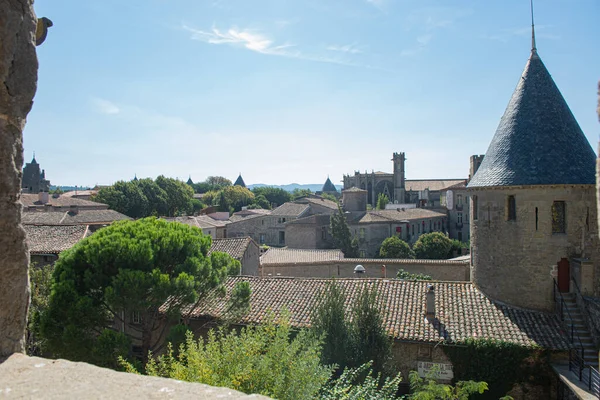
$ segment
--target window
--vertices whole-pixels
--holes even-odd
[[[537,232],[538,228],[538,207],[535,207],[535,229]]]
[[[365,250],[360,250],[359,253],[360,258],[364,258],[366,257],[366,253]]]
[[[462,242],[462,231],[458,231],[457,235],[458,241]]]
[[[364,239],[365,237],[365,228],[360,228],[359,232],[360,232],[359,234],[361,239]]]
[[[327,229],[326,227],[322,227],[321,232],[321,234],[322,240],[326,240],[327,238]]]
[[[412,235],[416,234],[415,233],[415,227],[413,223],[412,228]]]
[[[279,234],[279,243],[280,245],[284,245],[285,243],[285,231],[280,231]]]
[[[401,236],[402,234],[402,228],[401,226],[397,226],[396,229],[396,231],[397,235]]]
[[[142,318],[140,312],[136,311],[133,311],[131,317],[131,322],[134,324],[141,324],[142,322]]]
[[[432,229],[432,220],[429,220],[429,230],[431,233]]]
[[[478,218],[478,199],[476,195],[472,196],[472,207],[473,219],[475,222]]]
[[[463,220],[462,219],[463,217],[462,212],[458,212],[460,213],[457,213],[457,223],[462,224]]]
[[[511,221],[515,221],[516,219],[516,203],[515,196],[510,194],[507,198],[507,220]]]
[[[286,218],[282,218],[282,222],[285,223],[286,222]]]
[[[463,195],[459,194],[457,196],[457,205],[460,205],[458,206],[462,205],[462,196]]]
[[[564,201],[554,201],[552,207],[552,234],[559,233],[566,233],[566,207]]]
[[[259,238],[260,244],[264,244],[265,242],[265,234],[260,234],[260,237]]]

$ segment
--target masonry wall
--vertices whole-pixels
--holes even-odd
[[[283,220],[284,217],[278,216],[264,215],[266,216],[252,217],[229,223],[227,226],[227,238],[244,237],[249,236],[259,244],[265,244],[269,246],[282,246],[286,243],[281,244],[279,240],[279,232],[285,232],[285,223]],[[291,219],[293,218],[286,218],[286,222]]]
[[[444,260],[400,260],[366,259],[345,259],[330,262],[302,264],[261,265],[259,276],[279,276],[326,278],[337,277],[341,278],[348,277],[356,277],[395,278],[399,270],[402,269],[410,273],[431,275],[434,280],[449,281],[470,281],[470,271],[469,262]],[[364,275],[357,276],[354,272],[354,268],[360,264],[367,270]]]
[[[260,260],[260,249],[256,243],[250,242],[245,252],[241,261],[242,267],[241,275],[257,276],[259,268]]]
[[[394,340],[392,348],[393,362],[394,367],[400,371],[404,381],[408,381],[409,371],[418,371],[418,365],[419,361],[436,363],[451,364],[449,359],[444,352],[442,346],[437,346],[433,344],[425,343],[413,343]],[[440,380],[440,382],[451,383],[446,380]]]
[[[553,280],[551,270],[562,258],[581,257],[588,257],[594,260],[595,282],[598,281],[598,226],[594,223],[597,217],[594,185],[576,187],[561,185],[541,187],[490,189],[470,189],[471,198],[477,195],[478,211],[478,219],[473,221],[473,209],[471,213],[472,278],[474,283],[491,298],[516,306],[546,311],[553,310]],[[552,219],[551,208],[554,201],[566,201],[566,233],[552,233]],[[516,221],[507,221],[507,199],[508,195],[514,195],[516,204]],[[536,207],[538,211],[536,223]],[[596,283],[596,295],[598,290]]]

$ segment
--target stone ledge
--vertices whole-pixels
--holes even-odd
[[[253,399],[260,400],[269,398],[259,395],[247,395],[231,389],[214,387],[202,384],[184,382],[165,378],[151,377],[119,372],[79,362],[72,362],[65,360],[53,360],[35,357],[29,357],[22,354],[14,354],[0,365],[0,398],[21,399],[61,399],[65,398],[106,399],[112,398],[139,399]]]

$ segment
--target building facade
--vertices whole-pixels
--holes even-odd
[[[23,193],[31,193],[36,194],[40,192],[48,192],[50,189],[50,181],[46,179],[45,170],[41,169],[39,164],[36,160],[34,154],[32,161],[26,164],[23,170],[21,187]]]

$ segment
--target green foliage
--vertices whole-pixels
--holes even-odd
[[[345,306],[346,296],[342,288],[335,280],[331,280],[327,284],[325,288],[318,298],[317,306],[313,311],[311,317],[312,328],[317,337],[321,338],[323,342],[321,354],[321,360],[324,365],[337,365],[339,371],[345,369],[349,362],[350,338],[350,327],[347,322]]]
[[[258,208],[263,209],[271,209],[271,204],[268,200],[264,195],[260,194],[261,195],[256,195],[254,201],[251,205],[248,206],[248,209],[254,209]]]
[[[218,191],[227,186],[232,186],[232,182],[228,179],[221,176],[209,176],[204,182],[194,183],[192,186],[196,193],[206,193],[210,191]]]
[[[524,347],[516,344],[502,341],[481,339],[468,339],[455,346],[447,346],[443,349],[453,363],[456,379],[471,379],[489,382],[490,392],[480,398],[497,399],[507,393],[517,383],[527,382],[549,387],[552,375],[548,360],[548,354],[540,349]]]
[[[350,342],[352,349],[353,359],[352,366],[358,366],[369,361],[373,361],[373,370],[377,372],[383,372],[387,367],[388,362],[391,358],[392,354],[392,343],[385,329],[383,318],[380,311],[377,286],[376,285],[371,288],[367,286],[363,287],[353,305],[350,334]]]
[[[106,349],[111,348],[121,351],[127,339],[141,339],[143,354],[157,346],[151,333],[157,330],[163,322],[159,312],[159,306],[167,317],[179,318],[183,307],[193,303],[206,291],[220,286],[229,273],[239,273],[240,263],[223,253],[216,252],[206,256],[211,243],[210,237],[203,235],[201,229],[154,218],[147,218],[134,221],[120,221],[98,231],[63,253],[55,265],[52,289],[47,309],[40,315],[40,334],[45,341],[45,349],[53,356],[105,365],[107,359],[116,360],[115,356],[107,356]],[[132,313],[140,316],[142,323],[132,323]],[[123,326],[127,337],[120,333],[112,332]]]
[[[252,193],[253,192],[257,199],[262,195],[266,199],[268,203],[267,207],[263,206],[260,208],[269,209],[279,206],[283,204],[292,200],[292,196],[289,192],[285,190],[280,188],[270,187],[256,187],[252,189]]]
[[[400,269],[397,274],[396,278],[398,279],[407,280],[423,280],[427,281],[432,280],[432,277],[429,275],[417,273],[410,273],[404,270],[405,269]]]
[[[462,255],[461,254],[463,249],[469,250],[470,247],[469,244],[455,239],[451,239],[451,247],[449,252],[447,256],[447,258],[451,258]]]
[[[334,246],[342,251],[347,259],[348,258],[358,257],[359,254],[357,242],[353,240],[350,229],[343,211],[340,205],[338,203],[338,212],[331,215],[330,220],[330,230],[333,240]]]
[[[247,206],[251,204],[255,201],[255,197],[253,193],[245,187],[237,186],[227,186],[220,190],[208,192],[204,195],[203,199],[207,204],[211,204],[218,207],[219,211],[235,212],[240,211],[243,206]]]
[[[197,204],[193,204],[193,191],[191,187],[183,182],[175,179],[165,177],[161,175],[154,181],[149,178],[134,180],[128,182],[120,181],[109,187],[101,189],[92,200],[106,204],[112,209],[133,218],[141,218],[149,216],[166,216],[170,217],[185,214],[191,212]]]
[[[453,386],[436,382],[435,377],[435,370],[426,378],[420,378],[416,371],[409,372],[409,378],[412,394],[409,398],[413,400],[469,400],[470,396],[474,394],[483,394],[488,388],[487,382],[465,381],[459,381]]]
[[[180,323],[171,327],[168,334],[166,338],[166,343],[170,343],[175,353],[177,354],[180,347],[186,340],[188,332],[191,332],[189,328],[185,325]]]
[[[309,189],[303,189],[295,188],[291,194],[291,200],[295,200],[300,198],[309,196],[313,194],[313,192]]]
[[[53,190],[49,190],[49,194],[57,194],[59,195],[64,193],[64,192],[60,186],[58,186]]]
[[[408,244],[397,236],[392,236],[387,238],[383,241],[379,251],[379,256],[382,258],[392,258],[407,259],[411,259],[415,258],[415,254]]]
[[[39,334],[39,322],[40,313],[47,309],[50,296],[52,280],[53,265],[45,265],[38,268],[34,263],[30,267],[30,277],[31,299],[28,315],[28,320],[26,348],[27,355],[32,356],[41,356],[44,345],[44,341]]]
[[[189,332],[177,358],[170,346],[166,354],[147,362],[146,371],[148,375],[172,378],[183,381],[198,382],[214,386],[227,387],[246,393],[256,393],[283,400],[312,399],[330,377],[331,369],[320,364],[320,344],[307,331],[293,332],[290,327],[288,318],[284,317],[281,321],[260,326],[242,328],[240,334],[222,328],[210,331],[206,343],[203,339],[195,340]],[[133,366],[129,365],[127,370],[134,371]]]
[[[432,232],[430,233],[422,234],[413,246],[413,250],[415,253],[417,259],[447,259],[452,246],[452,242],[447,236],[440,232]]]
[[[387,204],[390,203],[388,196],[382,193],[381,192],[378,196],[376,204],[376,209],[379,210],[384,210]]]
[[[338,199],[335,195],[328,193],[322,193],[321,196],[322,198],[338,203]]]
[[[356,368],[346,369],[338,379],[332,380],[322,388],[318,398],[324,400],[360,400],[364,399],[373,400],[392,400],[397,399],[397,393],[402,379],[400,373],[391,378],[389,377],[382,382],[381,373],[374,377],[371,367],[372,363],[368,362]]]

